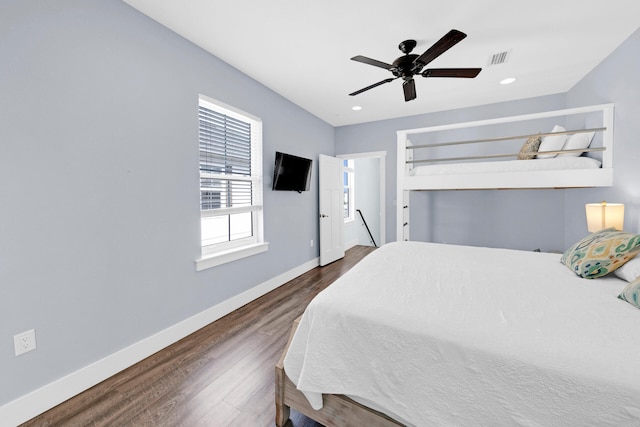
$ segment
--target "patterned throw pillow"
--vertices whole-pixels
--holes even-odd
[[[537,153],[541,142],[541,137],[529,137],[525,142],[521,148],[517,157],[518,160],[524,160],[535,159]]]
[[[627,302],[633,305],[638,308],[640,308],[640,277],[634,281],[628,284],[622,292],[618,297],[618,298]]]
[[[560,261],[580,277],[592,279],[600,277],[612,272],[623,265],[640,251],[640,236],[610,228],[592,234],[584,238],[565,251]]]

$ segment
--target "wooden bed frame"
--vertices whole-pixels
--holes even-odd
[[[396,427],[404,425],[381,413],[356,402],[346,396],[327,394],[323,395],[323,407],[319,410],[313,409],[302,392],[298,390],[287,376],[284,370],[284,359],[300,320],[298,317],[293,324],[289,339],[282,355],[275,368],[275,387],[276,427],[283,427],[291,424],[289,420],[290,407],[310,418],[328,427],[351,426],[358,425],[370,427]]]

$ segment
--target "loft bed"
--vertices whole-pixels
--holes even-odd
[[[604,187],[613,186],[613,138],[614,104],[598,105],[491,119],[397,131],[397,240],[407,240],[409,235],[409,191],[504,189],[524,189]],[[527,152],[524,146],[536,140],[539,147]],[[586,146],[574,143],[581,140],[586,142]]]
[[[386,427],[440,425],[472,426],[481,425],[560,425],[603,426],[640,425],[640,359],[636,358],[640,323],[639,300],[621,298],[630,289],[636,289],[640,280],[640,260],[633,259],[611,274],[585,279],[574,273],[571,256],[516,250],[399,241],[379,247],[313,299],[295,325],[284,353],[276,367],[276,426],[286,426],[290,407],[327,426],[364,426]],[[630,238],[629,255],[640,248],[640,236],[624,233]],[[587,246],[603,244],[594,240],[584,244],[584,239],[569,250],[580,252]]]

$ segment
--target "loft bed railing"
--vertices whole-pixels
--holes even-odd
[[[479,139],[417,145],[407,145],[406,150],[412,150],[434,148],[470,144],[486,143],[491,142],[500,142],[512,140],[516,140],[520,141],[533,137],[541,137],[557,135],[568,135],[581,133],[602,132],[606,130],[606,127],[594,128],[556,132],[552,132],[529,134],[525,134],[521,135]],[[476,156],[460,156],[444,158],[413,160],[406,160],[406,164],[432,163],[450,161],[490,159],[517,157],[520,153],[507,153],[505,154],[496,154]],[[594,148],[576,149],[571,149],[538,151],[537,153],[546,155],[559,154],[599,152],[605,151],[606,147],[592,147]]]
[[[441,125],[397,131],[397,240],[409,240],[409,192],[423,190],[495,189],[562,188],[578,188],[611,186],[613,182],[613,138],[614,104],[597,105],[467,122]],[[538,151],[533,154],[574,154],[597,155],[602,167],[589,169],[546,170],[519,172],[463,173],[451,175],[415,176],[411,173],[422,164],[470,163],[492,161],[497,163],[517,157],[519,153],[507,149],[497,153],[483,153],[481,147],[506,147],[510,140],[516,141],[519,149],[527,138],[590,132],[599,135],[598,142],[587,148]],[[573,124],[572,129],[559,132],[530,132],[536,120],[549,122],[555,120],[568,128]],[[472,128],[486,129],[485,133],[497,129],[501,131],[497,136],[486,137],[482,134],[475,137],[467,133],[476,131]],[[523,121],[524,131],[505,134],[500,126],[505,125],[511,129]],[[459,145],[462,150],[466,144],[477,152],[450,155]],[[442,137],[458,132],[466,133],[465,138],[455,137],[446,139]],[[429,134],[433,134],[434,142],[423,143],[419,138],[429,138]],[[426,156],[435,151],[446,151],[438,156]],[[522,160],[529,163],[541,160]],[[415,144],[409,138],[416,138]]]

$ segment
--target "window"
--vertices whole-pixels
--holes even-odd
[[[262,219],[262,128],[260,120],[245,113],[200,95],[199,104],[199,150],[201,233],[202,256],[197,262],[197,270],[211,267],[260,252],[267,250],[267,244],[263,242]]]
[[[354,220],[355,203],[354,196],[354,159],[348,160],[345,159],[343,163],[344,165],[343,179],[344,185],[344,204],[343,202],[344,210],[344,222],[349,222]]]

